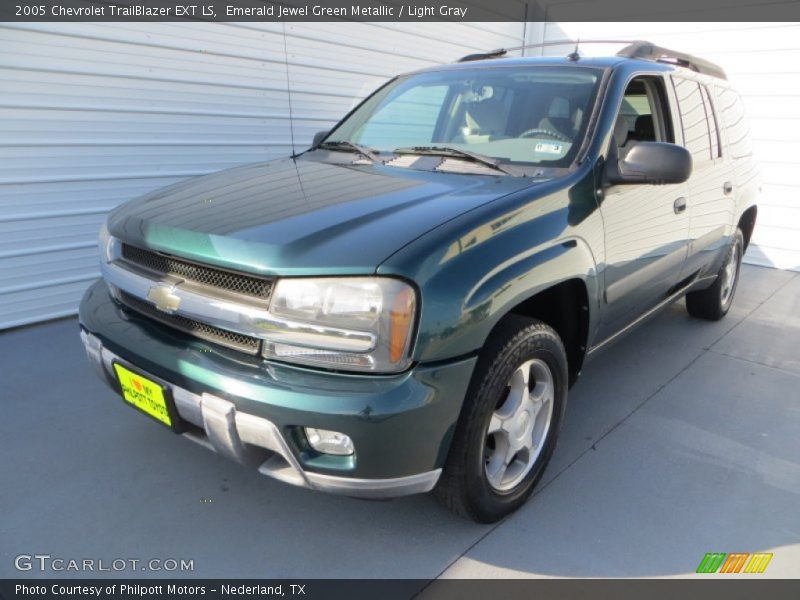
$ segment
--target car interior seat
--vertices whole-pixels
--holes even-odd
[[[556,97],[551,101],[547,116],[539,121],[538,128],[558,133],[572,140],[575,134],[574,123],[570,109],[570,104],[567,98],[561,97]]]
[[[508,116],[508,112],[505,105],[499,100],[494,98],[488,98],[477,102],[472,102],[467,105],[465,112],[465,119],[466,125],[462,131],[463,140],[468,143],[484,142],[506,136],[506,127]]]
[[[613,134],[614,141],[617,147],[621,149],[624,148],[629,138],[630,131],[627,119],[625,115],[619,114],[615,123]]]
[[[637,117],[635,121],[634,130],[628,134],[628,140],[645,141],[656,141],[654,121],[652,115],[648,114],[644,114]]]

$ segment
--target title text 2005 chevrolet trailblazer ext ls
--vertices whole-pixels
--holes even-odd
[[[522,505],[551,457],[564,414],[567,394],[585,359],[657,310],[683,295],[691,316],[720,320],[731,306],[742,256],[755,226],[758,179],[739,98],[715,64],[638,42],[611,58],[497,58],[498,52],[395,78],[373,94],[300,156],[237,168],[179,183],[114,210],[100,236],[103,278],[87,291],[79,310],[83,341],[101,376],[131,404],[175,430],[262,473],[296,485],[354,496],[389,497],[433,490],[454,511],[480,521],[494,521]]]

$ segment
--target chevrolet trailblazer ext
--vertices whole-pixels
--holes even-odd
[[[300,155],[190,179],[123,205],[111,213],[100,235],[103,278],[87,291],[80,308],[81,337],[101,377],[131,405],[172,429],[219,453],[288,483],[351,496],[389,497],[432,491],[452,510],[483,523],[498,520],[524,503],[552,457],[568,393],[586,359],[663,307],[684,295],[690,315],[716,321],[729,311],[737,285],[740,262],[754,229],[759,184],[740,100],[719,66],[639,41],[610,58],[504,58],[504,50],[397,77],[379,89]]]

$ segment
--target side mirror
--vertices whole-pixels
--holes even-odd
[[[692,171],[692,156],[684,147],[675,144],[663,142],[637,142],[620,157],[612,156],[607,164],[606,171],[606,179],[609,184],[653,184],[657,185],[681,183],[689,179]]]
[[[314,135],[311,147],[314,148],[318,146],[330,132],[328,129],[324,131],[319,131]]]

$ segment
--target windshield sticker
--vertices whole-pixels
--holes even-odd
[[[535,151],[539,153],[554,154],[561,154],[563,149],[563,144],[552,142],[538,142],[535,147]]]

